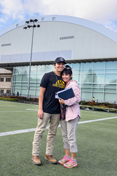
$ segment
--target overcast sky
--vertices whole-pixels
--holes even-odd
[[[107,27],[116,32],[117,32],[117,0],[0,0],[0,31],[9,26],[21,20],[26,20],[24,19],[30,18],[34,16],[53,15],[67,15],[81,18],[85,19],[101,24],[106,27]]]

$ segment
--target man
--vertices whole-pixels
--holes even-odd
[[[49,121],[49,129],[48,133],[47,138],[46,152],[45,159],[49,161],[50,163],[55,164],[57,163],[57,160],[53,158],[53,151],[55,138],[60,119],[60,105],[58,99],[55,98],[56,91],[57,92],[65,88],[65,84],[62,80],[61,75],[61,73],[64,68],[66,63],[64,58],[60,57],[59,57],[55,59],[54,63],[55,71],[50,72],[45,74],[44,75],[41,81],[40,87],[39,102],[38,119],[38,123],[34,136],[33,146],[32,153],[32,160],[35,165],[41,165],[41,162],[39,158],[39,153],[42,136],[44,131],[45,131],[48,121]]]

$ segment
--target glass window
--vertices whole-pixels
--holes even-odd
[[[97,69],[104,69],[105,67],[104,68],[105,62],[94,62],[93,65],[94,70]]]
[[[40,89],[36,90],[36,97],[40,97],[39,96]]]
[[[4,93],[4,89],[3,91],[2,88],[0,92],[3,93]]]
[[[45,71],[46,73],[49,72],[56,70],[55,69],[53,65],[46,65]]]
[[[90,88],[81,88],[81,92],[92,92],[92,89]]]
[[[47,66],[43,65],[38,65],[37,68],[37,74],[42,74],[42,76],[45,72],[45,67]]]
[[[93,92],[93,96],[91,97],[95,97],[95,101],[97,102],[100,101],[104,101],[104,96],[103,92],[101,93],[102,92],[97,93],[99,92]]]
[[[22,69],[22,74],[26,74],[25,75],[27,74],[28,76],[29,72],[29,66],[24,66]]]
[[[34,90],[30,90],[29,93],[30,96],[35,96],[35,88]]]
[[[14,70],[14,74],[22,74],[22,67],[15,67]]]
[[[105,93],[105,101],[110,102],[108,101],[112,101],[112,102],[116,101],[116,94],[109,93]]]
[[[90,83],[88,82],[92,83],[93,79],[93,78],[92,74],[83,74],[82,77],[83,83]]]
[[[94,69],[93,74],[102,74],[103,73],[104,75],[104,69],[99,69],[101,70],[95,70]]]
[[[93,92],[103,92],[104,89],[102,88],[93,88]]]
[[[6,82],[11,82],[11,78],[6,78]]]
[[[92,84],[82,84],[82,88],[92,88]]]
[[[0,82],[4,82],[4,78],[0,78]]]
[[[81,96],[82,100],[92,100],[92,93],[88,92],[81,92]]]
[[[72,69],[75,70],[80,70],[81,68],[81,63],[73,63],[72,65]]]
[[[105,89],[116,89],[116,84],[105,84]]]
[[[39,83],[41,82],[42,76],[43,75],[37,75],[36,81]]]
[[[13,81],[17,81],[21,81],[22,77],[22,75],[16,75],[15,78],[15,80],[13,78]]]
[[[106,69],[105,72],[108,73],[117,73],[117,69]]]
[[[9,94],[11,93],[11,90],[6,90],[6,93]]]
[[[22,81],[28,81],[28,75],[22,75]]]
[[[115,69],[113,68],[117,69],[117,61],[111,61],[104,63],[107,65],[105,66],[107,70],[108,67],[108,69],[112,69],[110,68]]]
[[[37,66],[31,66],[31,74],[36,74],[37,70]]]
[[[105,83],[107,84],[112,83],[116,83],[117,81],[117,74],[106,74],[105,77]]]
[[[36,82],[36,76],[38,75],[34,74],[31,74],[30,77],[30,81],[32,82]]]
[[[73,78],[74,81],[75,79],[78,83],[78,75],[76,74],[74,74],[72,78]]]
[[[106,87],[105,92],[106,93],[107,92],[112,93],[116,93],[116,89],[107,89]]]
[[[95,88],[99,88],[97,89],[104,88],[104,84],[93,84],[92,87]]]
[[[23,95],[27,96],[28,90],[26,89],[22,89],[21,91],[21,95]]]
[[[92,70],[93,66],[93,63],[82,63],[82,69],[85,70]]]
[[[104,83],[104,74],[93,74],[93,82],[97,84],[102,83]]]
[[[28,87],[28,82],[22,82],[21,86],[23,87],[21,88],[25,88],[24,89]]]

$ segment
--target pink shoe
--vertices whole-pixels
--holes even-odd
[[[71,168],[79,166],[77,164],[77,163],[76,159],[71,159],[71,160],[64,164],[63,166],[67,168]]]
[[[59,160],[58,163],[63,165],[64,164],[69,161],[70,161],[71,157],[69,156],[64,156],[63,159]]]

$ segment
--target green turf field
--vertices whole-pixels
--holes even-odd
[[[81,118],[79,125],[78,124],[77,137],[78,152],[77,154],[78,168],[69,169],[65,168],[61,165],[53,165],[44,159],[45,154],[46,142],[46,138],[48,130],[45,131],[42,140],[40,154],[40,158],[42,162],[42,166],[37,166],[33,165],[31,159],[32,155],[31,152],[32,148],[32,144],[34,132],[30,132],[10,135],[0,136],[0,176],[63,176],[117,176],[117,118],[107,119],[102,121],[98,121],[82,123],[81,122],[86,121],[92,120],[101,119],[112,117],[117,117],[117,113],[107,113],[95,111],[85,111],[81,110]],[[37,115],[38,105],[26,104],[14,102],[0,101],[0,135],[4,132],[29,129],[36,127],[37,123]],[[54,156],[57,160],[61,159],[64,155],[63,142],[62,143],[61,129],[62,128],[58,127],[54,150]]]

